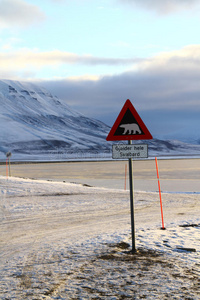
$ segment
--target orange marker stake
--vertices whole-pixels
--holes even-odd
[[[159,193],[160,200],[161,214],[162,224],[162,228],[160,229],[164,229],[162,230],[166,229],[164,226],[164,220],[163,213],[162,202],[161,191],[160,184],[159,175],[158,168],[157,157],[155,157],[156,166],[157,174],[158,183]]]

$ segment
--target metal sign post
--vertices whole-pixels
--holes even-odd
[[[114,159],[129,159],[129,173],[130,195],[131,222],[132,242],[132,253],[136,253],[135,240],[134,212],[133,181],[132,158],[148,158],[148,146],[144,144],[140,145],[132,145],[132,140],[145,140],[153,138],[151,134],[147,128],[137,112],[129,99],[127,99],[120,113],[117,118],[106,139],[108,141],[113,141],[128,140],[128,145],[113,145],[112,152]]]
[[[132,158],[129,158],[129,174],[130,196],[130,201],[131,219],[131,226],[132,244],[132,253],[134,253],[136,252],[135,239],[135,233],[134,210],[134,200],[133,183],[133,175],[132,162]],[[131,146],[132,142],[130,139],[128,142],[129,146],[130,144]]]

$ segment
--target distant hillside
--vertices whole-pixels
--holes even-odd
[[[9,151],[14,155],[21,158],[29,156],[32,157],[41,157],[45,158],[45,155],[53,158],[54,154],[62,156],[63,153],[74,153],[78,152],[84,153],[88,151],[92,152],[97,151],[105,151],[109,149],[109,144],[106,140],[107,133],[109,132],[109,127],[101,122],[87,117],[73,110],[65,103],[42,88],[30,83],[18,82],[14,81],[0,80],[0,104],[1,108],[0,115],[0,138],[1,142],[0,149],[0,158],[5,157],[5,153]]]

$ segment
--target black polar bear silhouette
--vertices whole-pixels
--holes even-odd
[[[124,132],[122,133],[123,135],[127,134],[128,135],[135,134],[139,133],[137,134],[142,134],[142,133],[138,125],[139,124],[133,123],[129,124],[123,124],[118,127],[124,128]]]

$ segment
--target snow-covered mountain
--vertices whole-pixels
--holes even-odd
[[[6,160],[6,153],[11,152],[13,160],[59,160],[87,158],[92,158],[100,156],[102,158],[111,158],[111,147],[112,143],[106,141],[106,137],[110,129],[110,127],[99,121],[87,117],[73,110],[64,102],[53,95],[43,88],[31,83],[6,80],[1,80],[0,83],[0,142],[0,160]],[[193,145],[187,144],[177,141],[167,141],[156,139],[145,141],[149,146],[149,156],[178,155],[200,155],[200,145]],[[141,143],[140,140],[135,143]]]
[[[21,159],[28,156],[33,157],[39,156],[45,158],[45,155],[50,156],[56,155],[68,152],[69,153],[93,151],[105,151],[109,149],[109,143],[105,140],[110,127],[101,122],[87,117],[73,110],[66,104],[54,96],[44,89],[33,84],[29,83],[5,80],[0,80],[0,105],[1,109],[0,114],[0,141],[1,139],[0,149],[1,159],[9,150],[16,157],[21,157]]]

